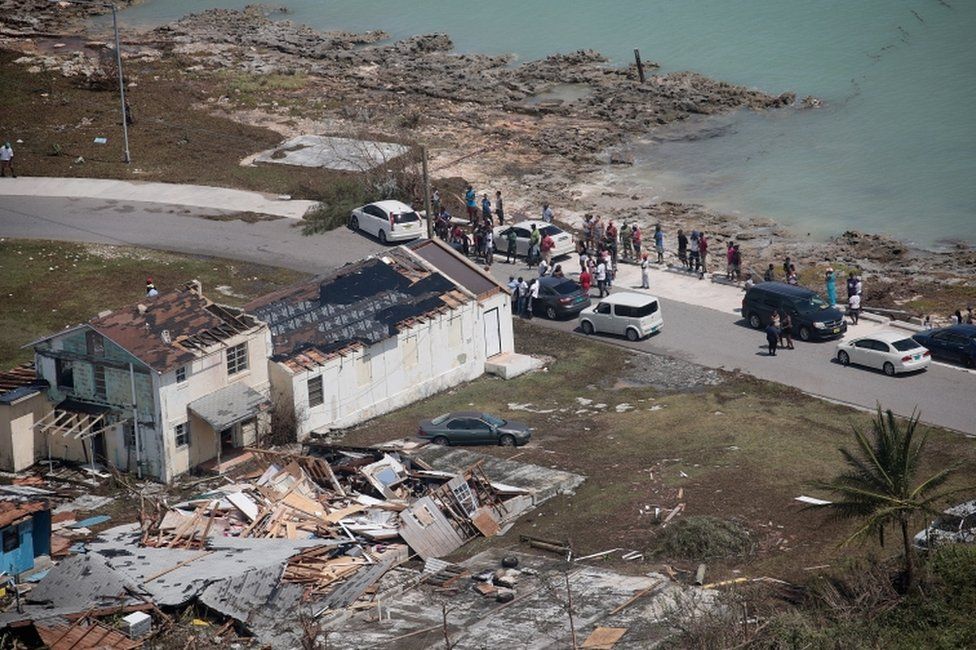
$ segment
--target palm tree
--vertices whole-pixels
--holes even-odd
[[[889,525],[900,528],[904,552],[904,573],[906,589],[912,589],[915,581],[915,558],[910,529],[911,522],[923,515],[935,515],[939,512],[932,506],[950,495],[971,488],[963,488],[935,493],[958,468],[958,464],[944,468],[918,484],[916,477],[928,435],[928,430],[917,430],[920,415],[915,411],[903,425],[890,409],[883,412],[879,403],[870,436],[854,426],[858,454],[844,448],[839,449],[847,466],[847,471],[831,481],[817,481],[814,486],[834,493],[834,502],[812,507],[829,509],[835,518],[864,520],[862,524],[842,545],[877,533],[880,545],[884,546],[884,531]]]

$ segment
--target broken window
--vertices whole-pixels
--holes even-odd
[[[245,342],[227,349],[227,372],[229,376],[242,372],[248,369],[247,349],[247,343]]]
[[[187,370],[186,366],[181,366],[176,369],[175,374],[175,379],[177,384],[184,383],[187,379]]]
[[[321,375],[308,379],[307,385],[309,408],[313,408],[322,405],[324,401],[323,379]]]
[[[187,423],[182,423],[174,426],[174,431],[175,443],[178,448],[188,446],[189,442],[189,429]]]
[[[88,354],[94,356],[104,356],[105,350],[103,337],[98,333],[94,331],[88,331],[86,334],[86,346]]]
[[[107,393],[106,384],[106,370],[104,366],[94,366],[94,397],[105,400]]]
[[[123,432],[124,442],[127,448],[134,449],[136,445],[135,442],[135,428],[131,420],[128,420],[123,423]]]
[[[71,360],[63,359],[57,359],[56,364],[57,386],[72,392],[74,388],[73,371],[73,363]]]
[[[2,542],[3,553],[7,553],[17,549],[20,545],[20,538],[18,529],[15,526],[14,528],[3,531]]]

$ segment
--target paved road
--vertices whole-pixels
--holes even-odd
[[[892,378],[864,369],[842,367],[833,362],[833,343],[797,343],[797,349],[769,358],[763,353],[764,335],[741,325],[736,314],[662,298],[665,326],[662,332],[648,340],[631,344],[623,339],[611,339],[621,345],[686,359],[706,366],[740,370],[761,378],[784,383],[826,398],[873,409],[876,402],[905,415],[918,405],[924,421],[976,435],[976,374],[957,368],[937,365],[919,375]],[[382,249],[378,243],[343,229],[328,234],[304,238],[288,219],[252,223],[199,219],[183,208],[144,204],[100,201],[9,197],[0,202],[0,236],[54,239],[135,245],[199,254],[215,255],[318,273]],[[535,319],[541,325],[573,332],[576,321],[556,323]],[[526,273],[524,269],[496,263],[494,270],[501,278],[516,270]]]

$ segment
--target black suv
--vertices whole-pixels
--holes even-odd
[[[761,329],[770,323],[774,311],[790,313],[792,321],[792,334],[804,341],[829,339],[840,336],[848,329],[843,314],[837,309],[831,306],[815,292],[806,288],[779,282],[762,282],[747,290],[742,302],[742,314],[752,328]]]

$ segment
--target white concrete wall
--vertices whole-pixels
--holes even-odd
[[[271,374],[277,383],[290,378],[287,387],[275,387],[276,392],[283,395],[292,394],[295,411],[299,416],[298,435],[300,440],[307,438],[311,430],[348,427],[419,400],[463,382],[476,378],[484,373],[484,343],[479,304],[471,302],[455,310],[438,316],[373,346],[330,361],[316,370],[291,373],[281,365]],[[323,375],[324,403],[314,408],[308,408],[307,380],[319,374]]]
[[[514,352],[514,336],[511,303],[511,297],[506,291],[500,291],[495,294],[486,298],[479,302],[479,323],[480,327],[477,332],[478,340],[478,345],[475,346],[482,361],[486,360],[486,337],[484,328],[485,324],[484,314],[491,309],[498,308],[501,346],[501,353],[509,353]]]
[[[148,430],[142,426],[140,441],[144,451],[142,458],[155,466],[157,458],[161,460],[157,476],[168,483],[174,476],[184,473],[197,464],[217,456],[217,448],[212,436],[200,429],[200,422],[191,420],[187,405],[233,383],[242,382],[260,393],[267,395],[269,390],[269,371],[268,367],[269,333],[265,327],[248,334],[240,335],[226,340],[222,348],[205,357],[195,359],[188,365],[186,382],[176,383],[176,368],[157,377],[158,385],[161,431]],[[248,345],[248,370],[227,376],[226,349],[246,341]],[[185,422],[189,427],[190,445],[176,447],[174,427]],[[196,437],[194,430],[194,421],[197,425]]]

